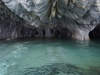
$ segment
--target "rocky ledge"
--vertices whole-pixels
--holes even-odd
[[[70,37],[74,39],[83,40],[89,40],[89,32],[91,32],[100,22],[100,0],[1,0],[0,3],[0,39],[5,39],[9,38],[13,39],[14,38],[30,36],[35,37]]]

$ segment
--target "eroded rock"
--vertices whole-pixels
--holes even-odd
[[[21,36],[20,32],[16,33],[18,30],[16,32],[17,27],[18,27],[21,25],[17,26],[16,22],[18,22],[22,24],[22,26],[26,26],[28,28],[32,29],[36,28],[37,29],[41,29],[36,32],[39,33],[35,36],[45,37],[54,37],[55,35],[54,33],[61,37],[62,29],[56,30],[58,31],[54,30],[56,24],[56,29],[59,24],[61,27],[66,29],[67,28],[72,33],[71,37],[75,39],[82,40],[89,40],[89,32],[93,30],[100,22],[100,0],[20,0],[1,0],[0,7],[0,11],[1,19],[0,21],[4,21],[2,22],[8,21],[8,25],[12,26],[8,30],[4,25],[3,27],[1,26],[6,24],[2,23],[0,23],[1,28],[0,38],[8,37],[6,36],[5,35],[5,34],[8,31],[10,31],[9,35],[10,34],[12,35],[8,36],[11,37],[17,38],[17,36]],[[30,32],[26,35],[31,36],[32,36],[32,32],[30,29]],[[23,18],[24,22],[20,19],[21,18]],[[12,27],[15,26],[15,31]],[[4,33],[4,35],[1,35],[2,32]],[[3,28],[5,31],[2,31]],[[5,18],[10,18],[8,19]],[[41,31],[42,28],[42,33]],[[5,19],[5,21],[3,20]],[[65,35],[67,35],[66,33]],[[4,11],[1,11],[2,10]],[[21,29],[20,30],[21,32]],[[53,31],[55,32],[52,32]],[[45,36],[44,35],[45,33]]]

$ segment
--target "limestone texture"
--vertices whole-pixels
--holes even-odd
[[[60,37],[65,36],[70,37],[74,39],[83,40],[89,40],[89,32],[93,30],[100,22],[100,0],[1,0],[0,3],[0,39],[9,38],[17,38],[21,36],[27,37],[25,36],[43,37]]]

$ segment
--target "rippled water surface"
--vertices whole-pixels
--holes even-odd
[[[4,41],[0,41],[0,75],[100,75],[100,40],[94,40],[89,42],[83,41],[78,41],[67,39],[29,39],[31,40],[25,39],[18,39],[20,40]]]

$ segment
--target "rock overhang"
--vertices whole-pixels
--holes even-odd
[[[44,25],[48,27],[52,27],[56,25],[57,24],[61,24],[61,26],[63,26],[67,28],[72,32],[74,36],[73,38],[77,39],[78,38],[79,39],[80,38],[80,40],[84,40],[88,39],[85,37],[88,37],[88,33],[96,27],[100,22],[99,19],[100,21],[100,0],[20,0],[22,1],[18,0],[2,0],[9,9],[16,14],[22,18],[26,21],[30,23],[30,25],[37,27],[40,27]],[[80,36],[77,37],[76,34],[79,35],[81,36],[79,37]]]
[[[93,13],[97,12],[97,11],[100,12],[99,7],[100,9],[99,2],[98,4],[99,0],[20,0],[22,1],[18,0],[2,0],[9,9],[21,17],[27,21],[32,25],[38,27],[39,25],[40,23],[40,25],[44,23],[44,24],[47,23],[49,24],[53,18],[53,20],[52,23],[54,21],[54,18],[58,18],[56,17],[60,18],[64,15],[65,16],[71,19],[77,20],[75,19],[82,18],[87,12],[87,11],[91,9],[93,5],[98,7],[96,9],[96,12],[95,10],[91,12],[93,16]],[[99,15],[96,16],[99,17],[100,13]],[[56,20],[58,19],[55,19]]]

